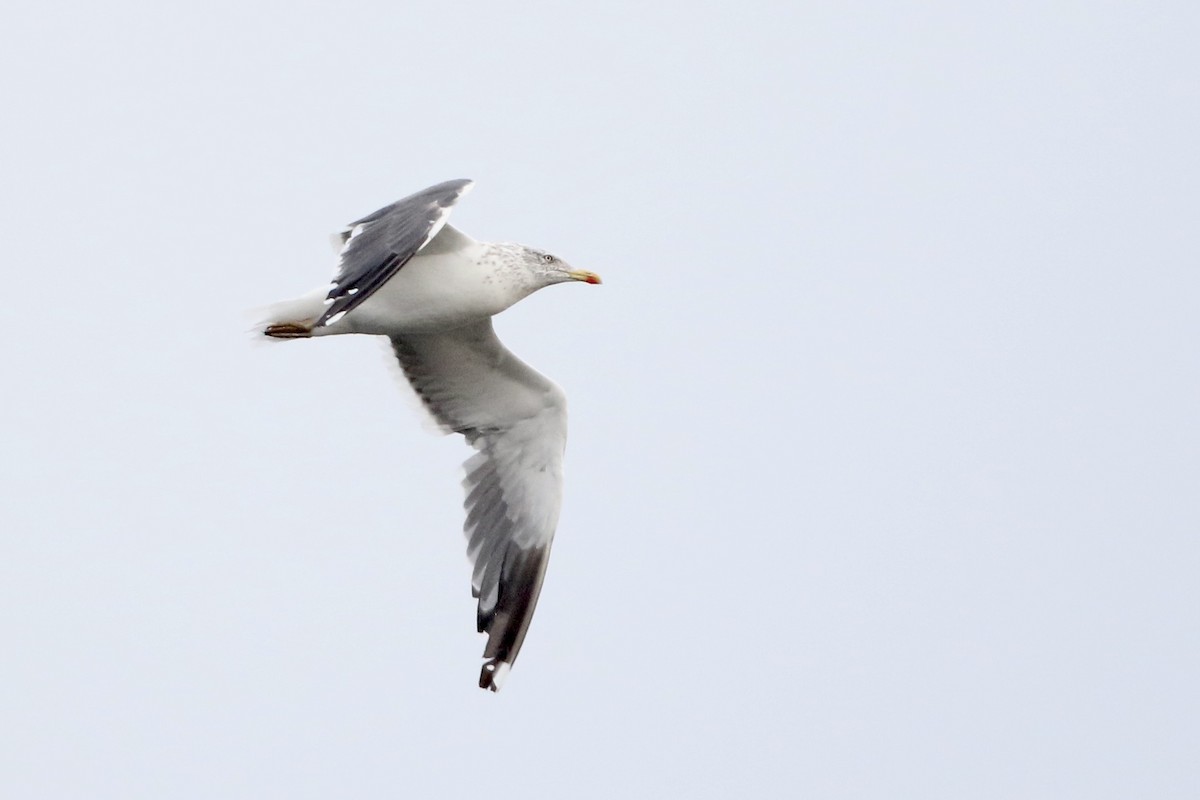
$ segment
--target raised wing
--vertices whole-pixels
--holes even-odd
[[[337,236],[341,241],[338,268],[325,302],[325,309],[315,327],[331,324],[357,306],[392,277],[442,230],[454,205],[473,185],[473,181],[461,179],[445,182],[413,194],[351,224]]]
[[[467,518],[464,526],[471,563],[473,595],[478,598],[477,629],[488,634],[479,686],[496,691],[520,649],[538,601],[561,505],[562,461],[566,437],[565,397],[557,386],[510,353],[497,338],[489,320],[446,333],[392,338],[393,348],[410,383],[443,428],[462,434],[479,451],[466,462]]]

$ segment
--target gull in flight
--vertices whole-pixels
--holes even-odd
[[[453,206],[474,185],[468,180],[452,180],[427,188],[354,222],[333,238],[339,259],[332,283],[298,299],[273,306],[260,332],[271,338],[290,339],[342,334],[387,335],[405,376],[444,431],[462,434],[476,452],[466,463],[465,533],[472,570],[472,593],[478,599],[477,627],[488,635],[479,686],[496,692],[521,649],[539,596],[561,507],[562,463],[566,437],[566,400],[560,388],[512,354],[497,338],[490,318],[543,287],[566,282],[601,283],[597,274],[575,269],[552,253],[523,245],[479,243],[446,223]]]

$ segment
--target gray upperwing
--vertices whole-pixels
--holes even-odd
[[[478,244],[475,240],[460,231],[447,222],[440,230],[419,252],[423,255],[433,255],[460,252]]]
[[[566,436],[566,399],[556,385],[508,351],[496,336],[490,318],[452,330],[435,334],[392,337],[392,346],[407,379],[422,401],[444,429],[462,434],[478,452],[466,462],[465,530],[472,569],[472,593],[477,599],[477,629],[488,634],[479,686],[496,692],[521,648],[538,601],[561,504],[561,468]]]
[[[315,327],[329,324],[355,308],[399,271],[412,257],[429,243],[445,225],[453,205],[474,185],[471,180],[459,179],[435,185],[400,200],[350,224],[340,235],[342,244],[337,272],[325,302],[325,309]]]

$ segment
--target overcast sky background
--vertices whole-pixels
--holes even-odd
[[[0,222],[5,257],[0,552],[0,795],[13,798],[642,797],[1194,798],[1200,794],[1200,462],[1197,229],[1200,218],[1200,8],[1193,2],[977,2],[523,4],[518,10],[491,3],[19,3],[3,12]],[[526,241],[603,275],[605,285],[552,287],[502,316],[496,326],[509,347],[565,387],[572,411],[564,510],[541,604],[519,662],[499,696],[475,688],[484,638],[476,634],[461,527],[461,439],[433,437],[379,342],[351,337],[260,346],[247,335],[248,310],[323,284],[333,268],[329,232],[423,186],[458,176],[479,181],[453,219],[476,239]]]

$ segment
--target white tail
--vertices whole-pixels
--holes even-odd
[[[323,287],[296,298],[271,305],[262,309],[255,330],[260,333],[273,338],[305,338],[312,335],[312,327],[320,317],[324,309],[324,300],[328,289]]]

